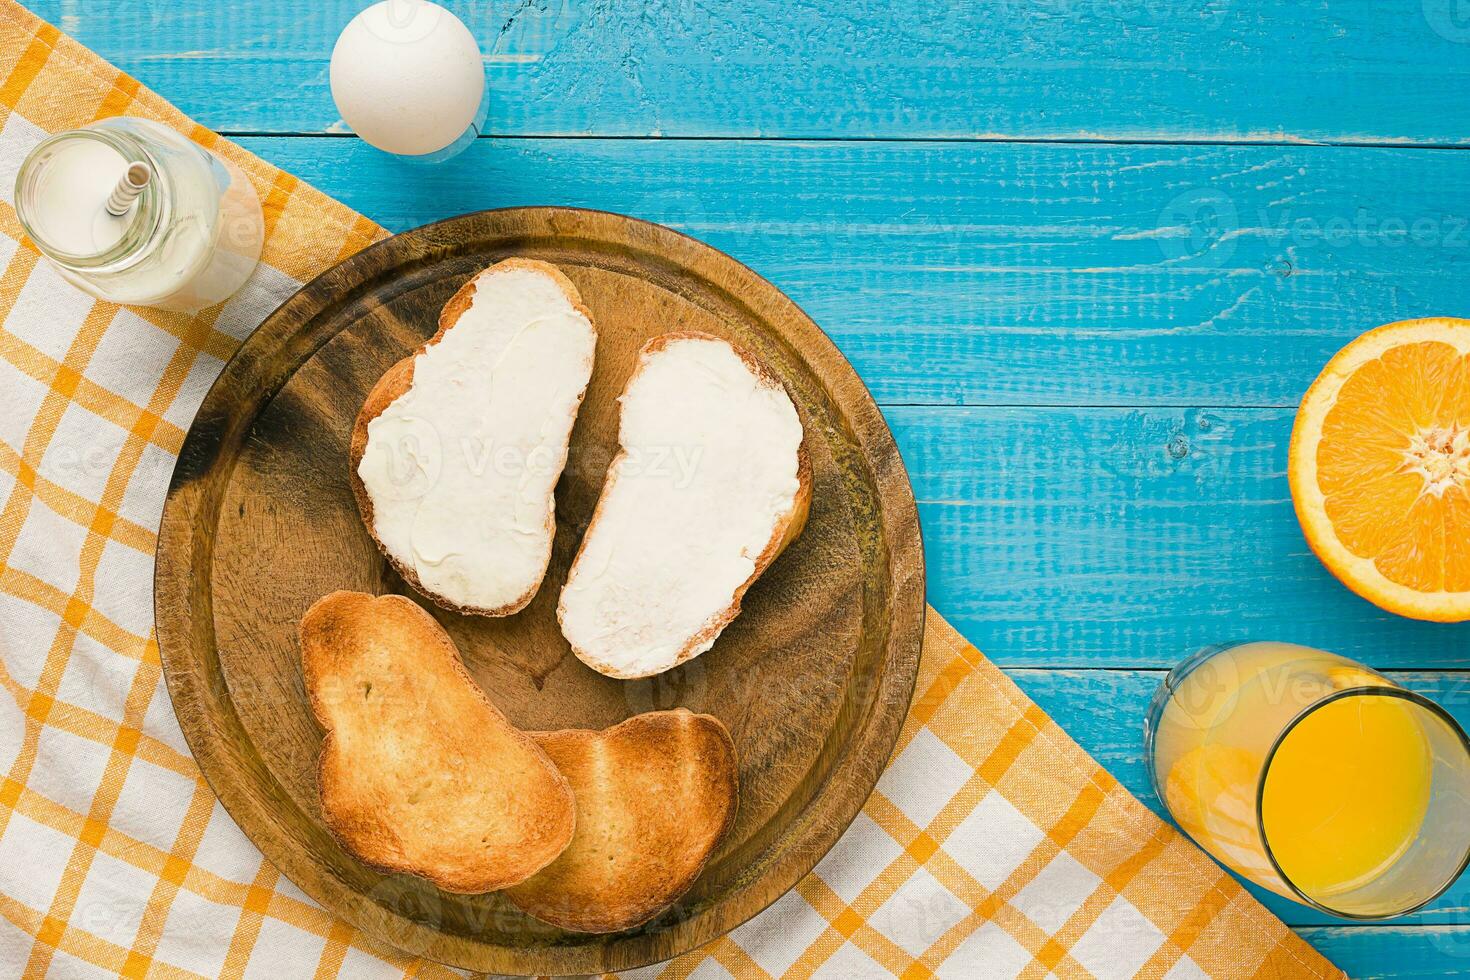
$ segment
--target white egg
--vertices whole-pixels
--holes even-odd
[[[478,119],[486,83],[480,49],[465,24],[449,11],[426,0],[384,0],[361,12],[346,26],[333,49],[329,72],[332,95],[344,121],[367,142],[390,153],[409,155],[430,154],[452,144]]]

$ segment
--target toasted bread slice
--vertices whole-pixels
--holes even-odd
[[[438,604],[460,612],[491,616],[512,615],[530,602],[547,571],[554,533],[554,488],[566,462],[571,431],[592,370],[597,333],[574,285],[554,266],[534,260],[508,258],[472,277],[444,306],[437,333],[423,347],[388,370],[370,392],[355,424],[350,451],[351,481],[366,527],[397,571],[413,587]]]
[[[317,601],[299,623],[305,685],[314,714],[326,733],[318,768],[322,810],[327,826],[347,850],[374,868],[418,875],[449,892],[478,893],[515,885],[549,864],[571,842],[575,820],[574,800],[566,779],[530,737],[512,726],[469,677],[451,640],[430,615],[407,598],[338,591]]]
[[[559,600],[558,619],[573,651],[585,663],[610,677],[639,678],[663,672],[709,649],[722,630],[738,615],[745,591],[802,531],[810,504],[813,478],[800,418],[784,386],[753,355],[715,337],[696,333],[669,333],[648,341],[621,398],[620,446]]]
[[[738,805],[738,778],[734,746],[726,727],[714,717],[678,710],[641,714],[601,732],[574,730],[532,734],[573,786],[577,802],[577,829],[570,846],[548,868],[504,893],[516,906],[539,919],[571,931],[605,933],[631,928],[650,919],[687,892],[732,825]]]

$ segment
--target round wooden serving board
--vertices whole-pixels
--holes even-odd
[[[407,232],[368,248],[308,284],[267,319],[232,359],[205,400],[183,447],[164,511],[157,558],[156,613],[160,650],[175,711],[200,767],[234,819],[282,872],[325,907],[388,944],[459,967],[511,974],[581,974],[634,968],[694,949],[754,916],[806,875],[858,813],[889,757],[913,693],[925,608],[922,552],[915,503],[891,433],[851,367],[814,323],[776,288],[722,253],[666,228],[607,213],[527,207],[471,214]],[[740,809],[733,831],[691,891],[672,909],[639,929],[607,936],[566,933],[524,916],[496,895],[453,896],[411,876],[379,874],[344,852],[321,823],[315,778],[321,738],[303,694],[296,626],[312,601],[336,589],[409,594],[452,635],[472,675],[513,723],[525,729],[600,728],[646,710],[681,706],[719,716],[735,738],[740,764]],[[384,371],[434,333],[441,306],[471,274],[510,255],[555,262],[578,287],[599,331],[596,365],[556,496],[557,533],[549,572],[533,604],[516,616],[494,620],[456,615],[419,598],[394,574],[363,528],[348,481],[348,440],[363,398]],[[657,678],[627,683],[599,675],[572,656],[555,620],[556,599],[616,448],[618,396],[646,339],[678,328],[719,334],[755,352],[788,385],[806,429],[814,470],[814,498],[805,532],[748,592],[743,611],[708,653]]]

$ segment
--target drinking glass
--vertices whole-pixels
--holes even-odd
[[[1376,919],[1404,914],[1427,904],[1451,885],[1470,861],[1470,745],[1456,720],[1436,703],[1349,659],[1306,647],[1272,641],[1208,647],[1170,671],[1153,699],[1145,725],[1146,758],[1157,794],[1180,827],[1217,859],[1251,881],[1289,898],[1343,918]]]

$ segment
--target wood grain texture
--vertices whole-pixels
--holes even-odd
[[[882,404],[1294,405],[1329,356],[1364,329],[1397,319],[1464,313],[1470,262],[1470,155],[1451,151],[1323,147],[1196,147],[739,141],[483,140],[452,162],[437,168],[406,166],[354,140],[251,138],[244,145],[396,230],[481,207],[555,202],[614,210],[667,224],[727,251],[785,289],[832,337]]]
[[[1377,980],[1391,978],[1422,980],[1437,977],[1464,977],[1470,969],[1470,926],[1412,927],[1380,926],[1358,927],[1309,927],[1298,930],[1302,936],[1350,976],[1359,980]]]
[[[887,760],[913,691],[923,620],[923,567],[915,507],[892,437],[860,381],[813,323],[776,289],[727,257],[674,232],[613,215],[557,209],[525,209],[466,216],[376,245],[324,274],[287,302],[256,331],[206,398],[180,456],[161,525],[156,588],[159,648],[180,723],[202,770],[239,824],[284,873],[325,906],[391,945],[475,970],[559,975],[625,969],[665,959],[717,937],[762,909],[803,877],[857,814]],[[526,611],[493,620],[428,608],[453,639],[471,675],[520,729],[601,728],[646,710],[678,705],[717,716],[735,739],[742,799],[735,825],[692,889],[658,919],[611,937],[562,932],[517,913],[500,895],[449,895],[416,878],[379,875],[338,849],[321,822],[314,765],[321,741],[302,694],[295,620],[320,596],[333,590],[409,593],[367,535],[348,484],[348,442],[359,407],[380,374],[435,332],[440,308],[471,274],[512,254],[553,262],[573,281],[599,329],[598,357],[557,495],[558,531],[546,583]],[[616,446],[616,400],[645,341],[675,324],[723,337],[754,353],[788,388],[807,433],[814,487],[807,529],[746,595],[745,608],[707,656],[643,682],[619,682],[586,668],[573,657],[553,618],[557,595]],[[442,452],[471,450],[440,433]]]
[[[633,4],[591,0],[446,0],[481,43],[491,90],[489,132],[513,134],[1069,139],[1213,139],[1466,143],[1470,138],[1470,107],[1461,95],[1470,65],[1470,19],[1457,0],[1337,0],[1295,4],[1254,0],[1017,0],[980,4],[728,0],[643,0]],[[324,132],[340,125],[326,85],[326,64],[336,36],[363,1],[235,4],[224,14],[213,0],[32,0],[31,7],[213,128],[234,131]]]
[[[1468,667],[1465,631],[1455,626],[1408,620],[1382,611],[1344,588],[1309,551],[1293,512],[1285,474],[1292,409],[1091,409],[891,407],[886,410],[913,481],[925,535],[930,603],[1000,665],[1169,667],[1204,645],[1248,639],[1278,639],[1318,646],[1381,668]]]

